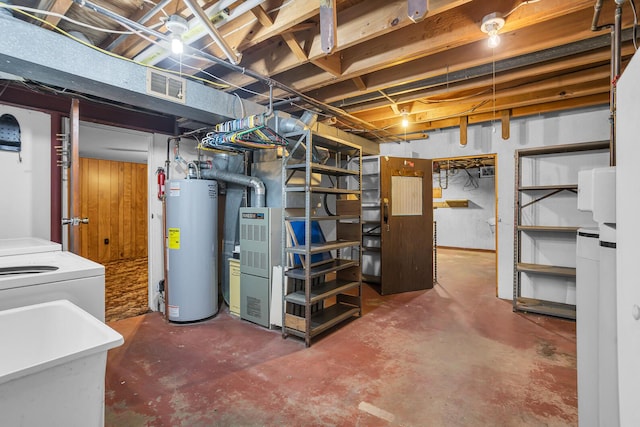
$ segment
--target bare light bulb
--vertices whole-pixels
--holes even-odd
[[[500,43],[499,31],[504,27],[505,21],[501,14],[495,12],[485,16],[482,21],[481,27],[481,31],[488,35],[488,46],[493,49],[497,47]]]
[[[496,48],[500,43],[500,37],[497,32],[493,33],[490,33],[488,40],[488,46],[493,49],[494,48]]]
[[[186,19],[179,15],[175,14],[166,18],[165,24],[170,35],[171,51],[175,54],[182,54],[184,50],[184,46],[182,36],[187,30],[188,32],[188,27]]]
[[[171,51],[175,54],[182,54],[184,50],[184,46],[180,35],[174,34],[173,34],[171,38]]]
[[[409,123],[408,118],[405,116],[403,116],[402,121],[402,123],[401,121],[403,127],[406,128],[408,127]]]

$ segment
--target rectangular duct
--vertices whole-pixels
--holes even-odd
[[[184,81],[182,101],[178,102],[176,98],[152,96],[147,92],[147,73],[148,67],[106,55],[74,41],[69,38],[15,18],[0,15],[0,26],[2,30],[3,39],[0,45],[0,71],[50,85],[131,105],[137,107],[185,118],[207,124],[214,124],[238,117],[239,111],[237,99],[232,95],[191,80]],[[263,113],[265,108],[253,102],[243,101],[246,115]],[[177,94],[173,85],[167,92]]]

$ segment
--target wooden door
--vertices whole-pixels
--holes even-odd
[[[380,162],[381,216],[382,221],[381,238],[381,295],[433,288],[433,228],[432,191],[432,161],[427,159],[394,158],[382,156]]]
[[[142,164],[104,160],[80,158],[80,172],[81,216],[90,218],[90,223],[80,228],[80,255],[100,263],[118,260],[138,258],[147,256],[147,166]]]

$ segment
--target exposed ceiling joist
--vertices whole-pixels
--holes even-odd
[[[231,48],[243,54],[239,68],[230,68],[219,45],[206,38],[191,42],[190,48],[202,50],[200,57],[170,57],[165,48],[150,45],[148,40],[138,35],[109,35],[96,30],[84,29],[98,45],[129,58],[160,53],[162,67],[197,76],[216,84],[222,79],[245,102],[266,106],[270,87],[275,97],[274,103],[295,116],[307,109],[321,112],[323,120],[334,122],[336,126],[378,142],[403,133],[398,124],[402,110],[408,111],[413,123],[406,129],[410,138],[420,137],[434,128],[460,125],[460,116],[468,117],[468,125],[488,120],[505,122],[528,113],[606,104],[610,90],[608,68],[611,56],[609,31],[595,32],[591,30],[595,0],[497,0],[490,2],[466,0],[430,0],[424,19],[411,19],[411,2],[404,0],[326,0],[335,16],[329,29],[336,32],[330,56],[322,46],[321,1],[249,0],[211,0],[202,6],[212,12],[213,25]],[[138,23],[166,39],[165,15],[179,14],[195,24],[195,19],[182,0],[158,0],[156,5],[138,0],[120,0],[107,5],[114,13]],[[81,1],[49,0],[37,4],[98,27],[122,30],[122,26],[81,6]],[[623,39],[630,40],[634,16],[628,1],[621,5],[606,0],[600,12],[599,24],[612,24],[617,7],[622,13]],[[487,36],[480,28],[484,15],[501,13],[506,22],[500,30],[501,44],[492,50],[487,47]],[[625,60],[636,51],[628,41],[621,49]],[[57,24],[66,31],[79,28],[61,18]],[[32,0],[13,0],[14,5],[34,6]]]

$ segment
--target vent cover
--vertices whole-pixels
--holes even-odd
[[[495,173],[495,171],[494,166],[484,166],[479,168],[479,174],[480,178],[485,178],[494,177]]]
[[[154,96],[171,100],[176,102],[185,103],[186,80],[168,73],[163,73],[153,69],[149,68],[147,70],[147,93]]]

